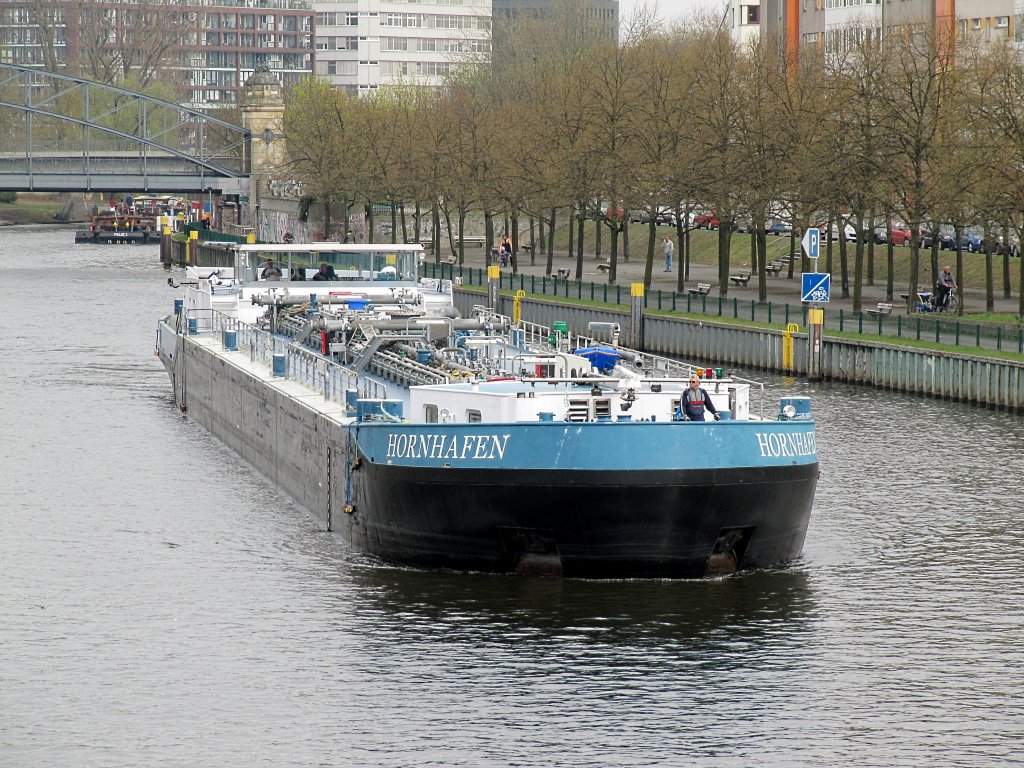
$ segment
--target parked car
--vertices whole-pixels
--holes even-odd
[[[926,250],[931,249],[937,237],[939,249],[952,249],[954,241],[953,229],[951,225],[942,225],[936,230],[930,225],[922,225],[920,229],[920,247]]]
[[[702,228],[710,230],[719,228],[720,223],[717,214],[704,212],[694,216],[693,223],[694,228]]]
[[[658,226],[674,226],[674,216],[672,210],[668,208],[658,208],[654,215],[654,223]],[[649,223],[650,219],[649,214],[645,211],[642,217],[642,223]]]
[[[961,235],[960,244],[962,249],[972,252],[980,252],[984,235],[983,230],[979,227],[969,227],[964,229]]]
[[[1016,232],[1010,231],[1008,241],[1004,244],[1001,234],[998,239],[998,243],[1001,253],[1005,250],[1013,257],[1020,257],[1020,243]]]
[[[855,227],[849,222],[843,223],[844,235],[844,239],[849,242],[855,242],[857,238],[857,232]],[[820,230],[822,238],[828,237],[828,225],[825,221],[814,225]],[[837,242],[839,239],[839,227],[837,223],[833,223],[831,227],[831,236],[832,240]]]
[[[766,234],[770,234],[776,236],[789,235],[792,230],[791,224],[781,219],[776,218],[769,220],[766,226]]]
[[[893,245],[910,245],[913,238],[911,230],[903,225],[899,224],[891,226],[891,237]],[[874,228],[875,243],[882,244],[888,243],[889,231],[884,225]]]

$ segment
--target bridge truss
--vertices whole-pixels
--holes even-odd
[[[250,169],[250,133],[246,129],[201,112],[143,94],[75,77],[12,64],[0,64],[0,190],[25,191],[141,192],[246,194]]]

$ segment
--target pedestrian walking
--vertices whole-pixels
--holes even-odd
[[[674,248],[673,242],[670,236],[666,235],[663,240],[663,244],[665,260],[665,272],[670,272],[672,269],[672,263]]]

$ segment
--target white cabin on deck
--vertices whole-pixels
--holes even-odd
[[[544,421],[584,422],[603,421],[671,421],[687,384],[685,380],[595,377],[589,381],[531,378],[484,381],[457,384],[415,386],[410,389],[410,407],[404,415],[411,423],[496,423]],[[701,382],[723,419],[749,420],[749,385],[729,378]]]

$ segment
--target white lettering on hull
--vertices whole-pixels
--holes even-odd
[[[760,455],[764,457],[791,457],[812,456],[816,454],[816,441],[814,432],[788,433],[776,433],[756,433]]]
[[[454,435],[430,434],[413,435],[398,433],[390,433],[388,437],[387,458],[424,459],[450,459],[480,461],[500,460],[504,458],[510,435],[469,434],[459,437]]]

